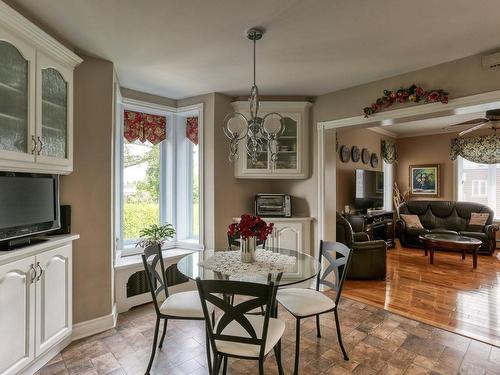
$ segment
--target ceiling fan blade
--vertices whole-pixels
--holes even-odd
[[[471,132],[472,132],[479,129],[483,127],[487,124],[487,122],[483,122],[483,123],[477,125],[465,130],[460,132],[458,135],[459,137]]]
[[[454,127],[460,126],[471,125],[477,125],[485,123],[491,121],[485,118],[477,118],[475,119],[474,119],[459,123],[447,126],[443,129],[450,129]]]

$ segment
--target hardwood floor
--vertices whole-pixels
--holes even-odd
[[[300,375],[342,375],[346,374],[367,375],[430,375],[471,374],[492,375],[500,373],[500,348],[486,344],[358,302],[341,297],[339,312],[343,339],[350,361],[344,361],[338,345],[333,314],[326,314],[321,317],[322,338],[316,338],[315,318],[305,319],[301,325],[302,337],[301,342]],[[154,329],[155,313],[152,304],[137,307],[119,315],[116,328],[72,343],[41,370],[37,375],[143,375],[149,359]],[[208,375],[205,352],[204,323],[199,321],[179,321],[171,320],[169,324],[164,346],[157,353],[151,373],[170,375]],[[287,323],[283,338],[282,357],[285,374],[292,374],[294,360],[295,319],[281,308],[278,316]],[[228,375],[253,375],[258,373],[256,361],[230,359]],[[265,360],[265,374],[272,375],[278,373],[273,353]]]
[[[344,287],[343,295],[352,299],[391,311],[413,319],[458,333],[500,347],[500,251],[497,250],[493,256],[479,256],[477,269],[473,269],[471,255],[467,255],[464,261],[458,253],[435,252],[434,265],[429,264],[429,257],[425,257],[423,249],[402,248],[397,242],[396,248],[388,250],[388,271],[386,281],[347,281]]]

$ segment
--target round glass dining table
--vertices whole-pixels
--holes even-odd
[[[212,250],[198,251],[184,257],[177,264],[178,270],[189,279],[216,280],[229,280],[259,283],[267,283],[269,275],[274,283],[279,272],[283,272],[279,287],[300,283],[315,278],[319,269],[319,263],[313,256],[297,251],[280,248],[256,249],[257,260],[252,263],[242,263],[239,250],[216,251]]]

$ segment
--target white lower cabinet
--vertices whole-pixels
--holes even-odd
[[[274,223],[274,228],[273,232],[268,240],[270,246],[293,250],[303,252],[307,254],[314,254],[314,249],[311,248],[311,218],[307,217],[302,218],[264,218],[265,221]]]
[[[43,270],[36,285],[36,296],[38,301],[36,315],[36,347],[35,352],[37,356],[43,353],[60,340],[71,333],[72,325],[72,316],[71,312],[72,306],[72,280],[71,276],[72,264],[72,249],[70,244],[62,247],[50,250],[37,256],[37,265]]]
[[[0,266],[0,374],[16,374],[34,359],[35,313],[35,285],[32,281],[34,277],[35,272],[33,268],[35,263],[35,256],[16,261]]]
[[[50,239],[47,243],[48,248],[42,248],[36,253],[30,251],[29,246],[19,251],[26,251],[30,254],[20,259],[14,255],[17,250],[0,255],[0,375],[32,373],[44,364],[37,360],[62,341],[69,338],[72,332],[72,242],[50,247]],[[12,262],[2,258],[6,257],[12,258]]]

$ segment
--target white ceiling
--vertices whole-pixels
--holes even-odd
[[[447,133],[457,133],[471,127],[471,125],[458,126],[450,129],[445,129],[449,126],[477,118],[482,118],[485,116],[485,112],[480,112],[478,113],[466,114],[446,116],[406,122],[371,128],[368,128],[376,132],[391,136],[395,138],[404,138],[418,136]]]
[[[92,0],[8,0],[24,9],[81,50],[114,62],[122,86],[176,99],[214,91],[234,95],[246,95],[250,87],[251,73],[251,43],[245,37],[245,31],[252,26],[265,26],[267,32],[257,46],[257,78],[261,93],[267,95],[318,95],[494,49],[500,46],[499,0],[426,0],[412,1],[390,0],[308,0]]]

